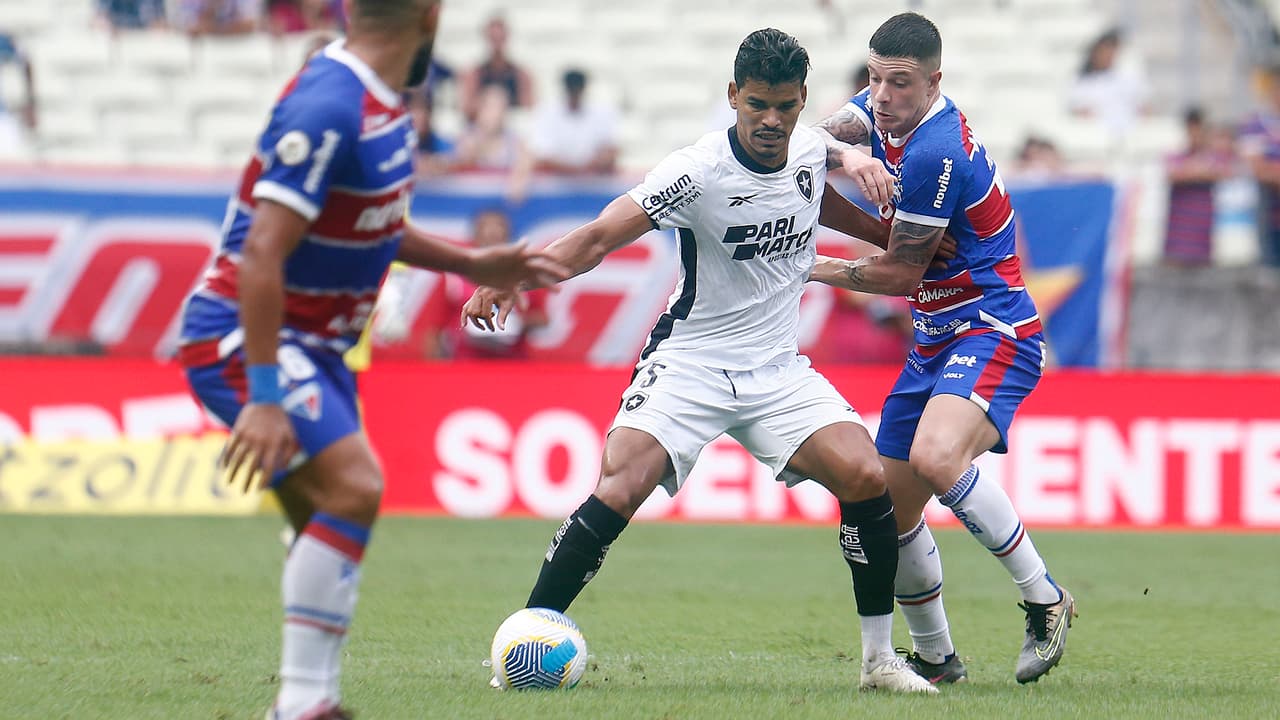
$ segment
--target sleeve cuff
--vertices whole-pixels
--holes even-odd
[[[302,194],[288,187],[272,181],[260,180],[253,186],[252,195],[254,199],[266,199],[276,202],[293,210],[310,222],[315,220],[319,214],[319,208]]]
[[[895,211],[894,220],[899,219],[921,225],[933,227],[939,227],[946,228],[949,224],[951,218],[941,218],[918,214],[905,211],[899,209]]]
[[[844,109],[848,110],[861,121],[870,136],[874,131],[871,120],[864,110],[854,102],[849,102],[845,104]],[[870,137],[867,143],[864,144],[870,144]]]

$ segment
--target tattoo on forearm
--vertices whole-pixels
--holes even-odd
[[[828,169],[841,166],[840,154],[850,146],[859,145],[867,141],[869,135],[866,126],[849,110],[842,108],[815,126],[824,131],[831,137],[826,143]]]
[[[907,264],[920,267],[927,267],[932,260],[945,228],[923,225],[899,220],[894,222],[890,234],[888,253],[895,260]]]
[[[849,263],[846,267],[845,274],[854,290],[865,290],[867,285],[865,275],[866,271],[866,267],[861,260]]]

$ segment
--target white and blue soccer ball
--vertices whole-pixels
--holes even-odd
[[[580,681],[586,667],[587,657],[586,642],[578,626],[563,613],[544,608],[526,608],[513,613],[497,629],[491,647],[492,670],[498,687],[520,689],[547,689],[572,688]]]

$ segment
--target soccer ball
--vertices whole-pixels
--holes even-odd
[[[587,649],[584,637],[575,623],[562,613],[547,608],[526,608],[513,613],[502,623],[495,634],[491,648],[492,669],[499,687],[521,689],[553,689],[574,687],[582,676],[586,666]]]

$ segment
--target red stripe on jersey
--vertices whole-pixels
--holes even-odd
[[[311,228],[312,233],[320,236],[355,242],[379,240],[402,229],[411,191],[411,182],[406,182],[391,191],[377,195],[358,195],[339,190],[332,190],[327,197],[324,207]]]
[[[887,134],[882,133],[882,143],[885,153],[885,160],[893,167],[897,167],[900,163],[905,150],[905,144],[895,147],[889,143]]]
[[[1013,362],[1017,350],[1016,341],[1006,336],[1002,336],[992,358],[986,365],[973,390],[978,396],[989,402],[993,399],[996,390],[1001,383],[1006,372]]]
[[[224,254],[218,256],[213,266],[204,278],[204,286],[210,292],[223,297],[234,299],[238,297],[238,271],[239,265],[229,256]]]
[[[263,167],[261,160],[256,153],[246,166],[242,176],[237,195],[239,201],[248,208],[256,208],[256,203],[252,195],[253,188],[261,174]]]
[[[954,277],[936,281],[926,280],[921,283],[913,296],[907,299],[912,307],[926,313],[934,313],[975,299],[982,296],[982,289],[975,286],[970,270],[966,270]]]
[[[377,297],[377,287],[358,294],[336,294],[312,295],[287,290],[285,294],[285,323],[298,330],[324,337],[337,337],[348,333],[362,331],[371,314]]]
[[[395,121],[405,113],[404,106],[394,107],[388,106],[379,101],[374,95],[366,90],[362,102],[362,119],[361,134],[369,133]]]
[[[296,88],[301,76],[306,70],[306,66],[304,66],[303,70],[294,75],[285,86],[276,99],[277,104],[283,100]]]
[[[961,113],[957,108],[960,124],[960,130],[963,149],[971,160],[974,155],[975,147],[972,132],[967,123],[967,119],[962,111]]]
[[[966,209],[966,215],[973,227],[975,232],[980,239],[985,239],[993,236],[1006,227],[1010,221],[1013,211],[1007,195],[993,177],[992,183],[983,199]]]
[[[200,367],[213,364],[219,361],[219,339],[194,342],[180,346],[177,352],[177,359],[182,366],[188,368]]]
[[[998,262],[994,267],[996,274],[1012,288],[1018,288],[1025,287],[1025,283],[1021,274],[1021,264],[1019,256],[1013,255]]]
[[[1015,331],[1018,339],[1025,339],[1043,331],[1043,325],[1038,317],[1030,322],[1015,327]]]
[[[221,373],[225,382],[235,393],[237,401],[242,404],[246,402],[248,395],[248,387],[243,358],[242,354],[237,353],[231,355]]]

